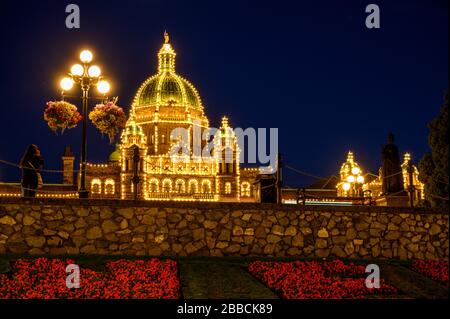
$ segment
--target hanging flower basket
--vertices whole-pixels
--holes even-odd
[[[122,129],[126,126],[126,116],[122,108],[118,107],[114,102],[108,102],[105,104],[99,104],[89,113],[89,118],[95,126],[99,129],[102,134],[107,134],[110,140],[110,143],[113,143],[115,135]]]
[[[58,129],[61,129],[61,134],[63,134],[64,130],[67,129],[75,128],[82,119],[81,114],[77,111],[77,107],[74,105],[64,101],[51,101],[46,103],[47,105],[44,111],[44,119],[47,123],[51,130],[56,133]]]

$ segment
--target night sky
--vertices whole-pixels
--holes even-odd
[[[71,145],[78,159],[81,140],[81,125],[60,135],[54,135],[42,118],[45,102],[59,98],[59,80],[78,59],[79,51],[87,46],[95,53],[94,62],[102,67],[103,72],[113,85],[112,95],[119,95],[119,105],[128,110],[135,93],[145,79],[156,72],[156,55],[163,42],[163,31],[167,29],[177,56],[177,72],[192,82],[200,92],[210,124],[217,127],[222,115],[229,115],[232,126],[262,128],[279,127],[279,147],[287,164],[308,173],[321,176],[336,175],[349,150],[353,150],[356,159],[366,171],[377,172],[381,162],[380,151],[390,130],[394,133],[401,153],[411,151],[415,163],[427,150],[428,122],[438,114],[448,82],[448,1],[269,1],[91,1],[7,1],[0,4],[1,41],[0,106],[0,159],[18,162],[27,145],[33,142],[40,147],[48,169],[62,169],[60,157],[65,145]],[[87,157],[89,162],[104,162],[115,147],[89,123]],[[70,3],[79,4],[81,11],[81,29],[65,29],[65,6]],[[371,3],[379,4],[381,12],[381,29],[367,29],[365,7]],[[18,170],[0,164],[0,181],[18,181],[21,175]],[[314,181],[286,171],[288,184],[297,186]],[[61,176],[45,174],[46,181],[60,181]]]

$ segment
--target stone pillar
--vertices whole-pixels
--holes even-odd
[[[74,160],[75,158],[72,151],[70,146],[66,146],[64,152],[62,156],[63,166],[63,184],[75,185],[74,184],[74,177],[73,179],[74,173]]]

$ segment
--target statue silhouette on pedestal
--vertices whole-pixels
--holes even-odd
[[[383,147],[382,152],[382,195],[390,195],[399,196],[406,195],[404,188],[403,177],[400,160],[398,148],[394,143],[394,135],[391,133],[389,133],[388,138],[388,143]]]

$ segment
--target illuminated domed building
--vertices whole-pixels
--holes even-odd
[[[417,202],[424,199],[424,184],[420,182],[418,178],[419,172],[416,165],[411,165],[412,170],[411,174],[412,178],[412,184],[414,188],[414,200],[417,204]],[[380,167],[378,176],[362,186],[364,190],[369,190],[374,198],[376,198],[382,195],[382,173]],[[401,165],[401,172],[405,191],[408,190],[410,186],[410,174],[408,170],[408,164],[412,159],[410,153],[405,153],[403,157],[403,162]]]
[[[336,186],[338,197],[371,197],[374,202],[383,195],[382,192],[383,177],[381,167],[379,170],[378,176],[370,173],[364,173],[362,169],[354,158],[354,154],[350,151],[348,153],[346,161],[342,164],[339,175],[339,181]],[[408,164],[411,160],[411,156],[409,153],[405,153],[403,162],[401,166],[401,172],[403,179],[404,189],[408,190],[410,186],[410,175],[412,176],[412,185],[414,188],[414,202],[417,203],[419,201],[424,199],[424,185],[418,179],[419,172],[415,165],[411,165],[412,172],[410,174],[408,168]]]
[[[199,94],[194,85],[176,73],[176,53],[169,40],[169,36],[165,32],[165,40],[158,54],[158,63],[157,74],[149,77],[139,88],[131,106],[130,115],[125,128],[122,133],[120,143],[106,164],[88,165],[86,180],[90,187],[91,197],[131,199],[164,200],[199,201],[254,201],[253,185],[259,170],[253,169],[240,169],[239,150],[236,138],[227,118],[223,116],[218,135],[214,136],[214,144],[209,156],[202,156],[202,151],[207,145],[208,141],[201,138],[204,131],[210,129],[209,121],[205,114],[203,104]],[[137,175],[139,183],[135,184]]]
[[[348,153],[347,160],[342,164],[339,175],[341,179],[337,185],[337,195],[341,197],[353,197],[360,196],[365,179],[364,180],[363,172],[361,168],[357,162],[355,162],[353,153],[350,150]]]
[[[235,134],[227,117],[222,117],[220,128],[212,139],[202,139],[203,133],[211,130],[200,95],[194,85],[176,73],[176,59],[177,55],[169,39],[169,35],[164,33],[165,40],[157,55],[157,73],[147,78],[138,89],[133,100],[126,125],[114,152],[110,154],[107,162],[99,164],[87,163],[86,176],[86,184],[92,198],[192,201],[209,201],[276,202],[275,175],[256,168],[241,168],[239,160],[240,152]],[[352,204],[363,196],[371,199],[371,203],[379,205],[372,200],[381,196],[383,180],[381,170],[378,176],[364,171],[355,160],[354,155],[350,150],[345,161],[341,166],[339,177],[331,176],[321,179],[306,187],[298,188],[282,187],[280,199],[283,203],[334,204],[342,202]],[[63,184],[45,184],[43,190],[38,191],[37,197],[78,198],[77,182],[74,178],[74,156],[70,148],[66,148],[62,156],[63,176]],[[401,170],[405,190],[409,188],[411,175],[416,202],[424,197],[423,186],[418,179],[418,168],[412,165],[412,176],[408,164],[411,159],[410,154],[405,154]],[[0,183],[0,196],[20,196],[20,184]],[[203,150],[209,148],[210,156],[204,156]]]

